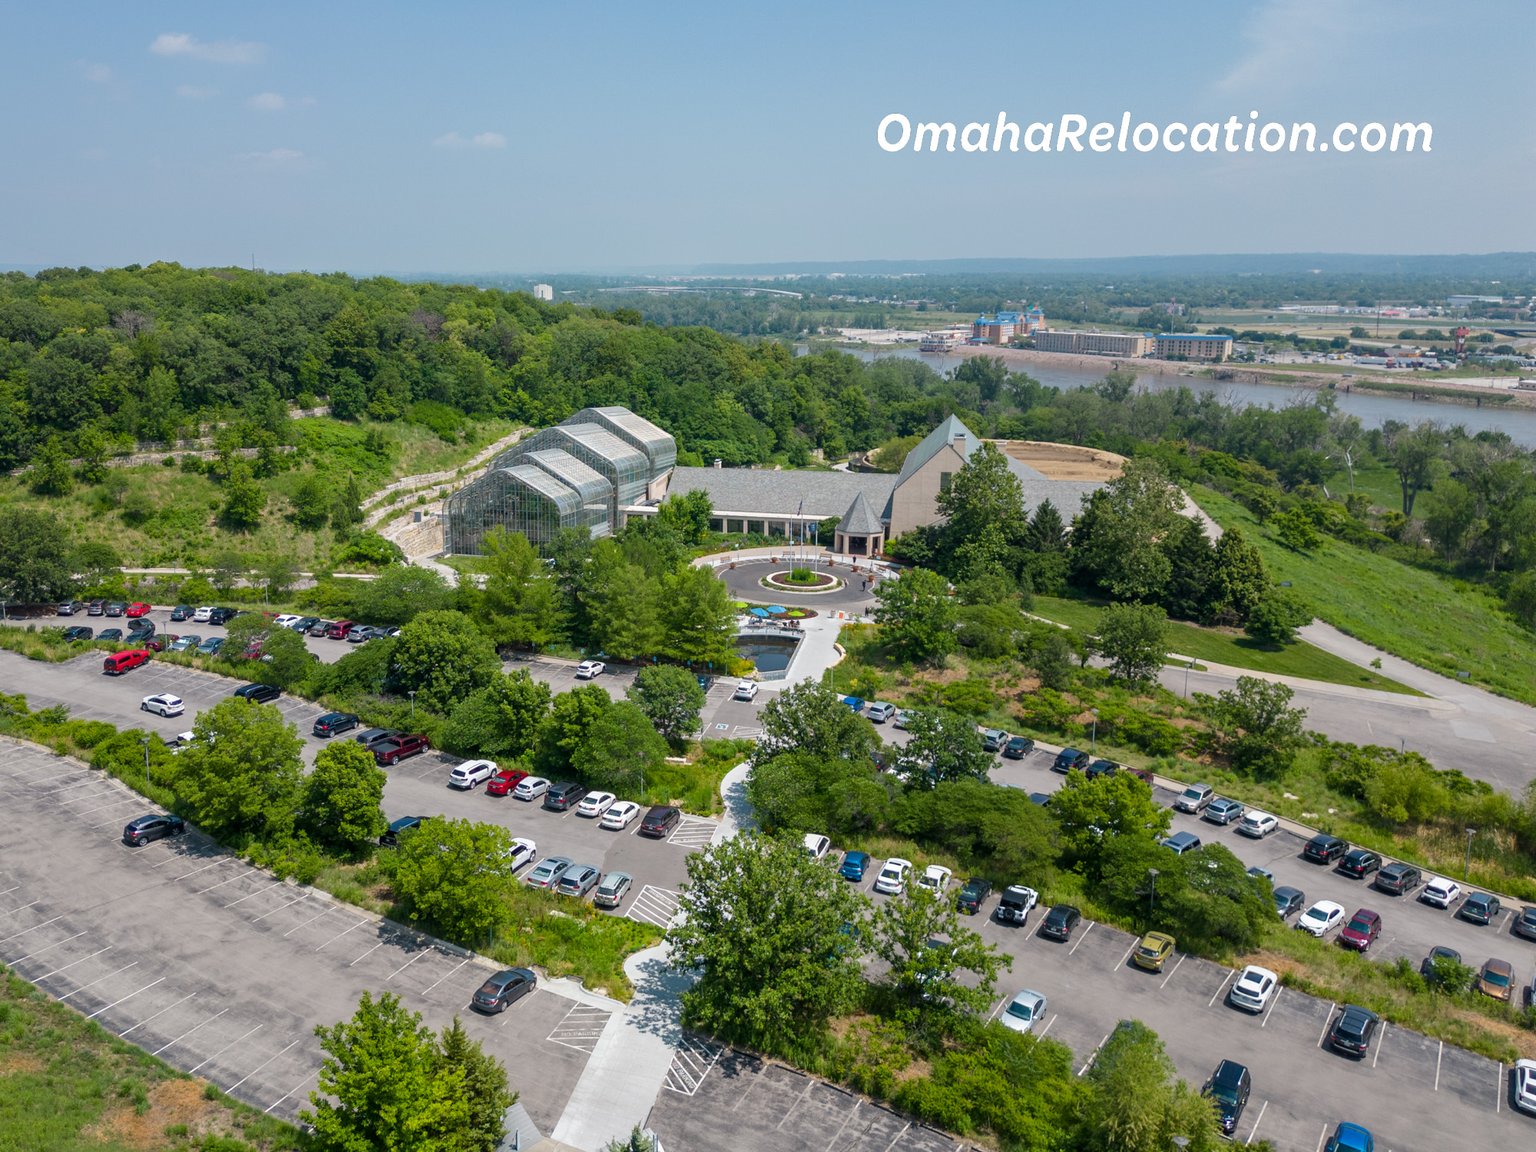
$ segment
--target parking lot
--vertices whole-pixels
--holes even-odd
[[[43,751],[0,743],[0,794],[9,816],[0,829],[0,962],[107,1029],[264,1111],[290,1119],[308,1101],[322,1057],[313,1027],[350,1017],[362,992],[393,992],[437,1029],[455,1017],[510,1069],[529,1114],[546,1132],[557,1122],[611,1004],[601,998],[540,989],[500,1016],[485,1017],[468,1010],[468,998],[490,969],[481,961],[301,887],[276,880],[219,850],[195,832],[132,850],[119,842],[123,823],[149,808],[115,782]]]

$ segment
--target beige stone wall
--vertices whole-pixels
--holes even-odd
[[[965,458],[951,443],[940,450],[920,469],[897,487],[893,493],[889,532],[889,537],[894,538],[915,528],[933,523],[940,519],[936,502],[943,473],[957,474],[965,464]]]

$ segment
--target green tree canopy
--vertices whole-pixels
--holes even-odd
[[[1111,675],[1134,684],[1153,680],[1165,660],[1167,649],[1167,625],[1165,612],[1160,606],[1139,604],[1114,604],[1104,609],[1100,615],[1097,633],[1092,642],[1094,650],[1107,661]]]
[[[550,710],[541,722],[534,749],[534,765],[539,772],[549,776],[558,776],[570,771],[596,723],[615,704],[605,689],[595,684],[587,684],[554,697]]]
[[[198,715],[193,727],[196,740],[178,760],[177,788],[192,820],[215,838],[272,835],[291,827],[301,789],[303,744],[293,725],[287,722],[275,706],[255,704],[240,698],[227,698]]]
[[[365,856],[389,824],[381,806],[387,777],[367,750],[352,740],[331,742],[317,754],[312,771],[305,784],[301,824],[312,840],[344,856],[358,858]]]
[[[73,591],[74,583],[70,566],[71,550],[68,530],[52,513],[19,507],[0,509],[0,594],[9,602],[49,603],[61,601]]]
[[[483,595],[485,628],[496,643],[524,646],[537,650],[567,637],[568,621],[559,588],[531,544],[522,533],[510,533],[499,525],[484,536],[482,564],[486,573]]]
[[[884,579],[875,587],[879,605],[874,615],[882,627],[882,640],[898,658],[924,663],[939,663],[955,647],[954,606],[949,596],[947,581],[936,572],[923,568],[909,568],[895,579]]]
[[[460,819],[440,817],[427,820],[402,838],[396,850],[384,858],[397,900],[407,918],[467,947],[480,947],[505,920],[509,912],[502,896],[511,882],[505,861],[511,846],[511,834],[501,826]]]
[[[979,934],[962,925],[952,897],[939,897],[932,890],[911,883],[903,893],[884,902],[877,908],[872,926],[874,953],[890,967],[884,980],[898,1001],[930,1025],[951,1012],[984,1013],[991,1004],[998,974],[1005,967],[1012,969],[1012,960],[986,943]],[[960,973],[969,973],[973,980],[960,980]]]
[[[706,695],[696,676],[685,669],[667,665],[653,665],[640,670],[628,695],[665,739],[676,744],[699,731],[700,715],[706,702]]]
[[[1289,707],[1295,692],[1287,685],[1242,675],[1233,689],[1223,690],[1213,699],[1198,695],[1217,730],[1218,747],[1236,769],[1259,777],[1274,778],[1289,767],[1304,739],[1305,710]]]
[[[429,568],[413,565],[391,565],[365,586],[358,609],[359,614],[379,625],[401,626],[422,613],[445,611],[453,605],[454,591],[439,573]]]
[[[1168,832],[1171,818],[1170,811],[1155,800],[1151,790],[1143,781],[1127,772],[1118,772],[1089,779],[1083,773],[1069,773],[1061,788],[1051,795],[1050,811],[1055,816],[1064,862],[1083,870],[1091,879],[1097,880],[1102,874],[1105,846],[1110,839],[1130,838],[1153,844]]]
[[[787,751],[798,751],[817,758],[868,761],[879,739],[868,720],[850,711],[836,692],[819,682],[804,680],[781,692],[760,713],[763,733],[751,758],[756,765]]]
[[[1177,488],[1169,482],[1159,462],[1151,459],[1136,459],[1127,463],[1121,475],[1090,496],[1074,523],[1070,556],[1075,580],[1087,588],[1100,590],[1119,600],[1159,602],[1171,573],[1170,562],[1161,546],[1175,528],[1183,500]]]
[[[458,701],[493,682],[500,673],[501,663],[492,644],[468,617],[456,610],[422,612],[402,627],[393,650],[393,677],[399,691],[417,691],[417,702],[435,711],[446,712]]]
[[[461,1146],[465,1152],[495,1152],[506,1133],[505,1113],[519,1097],[509,1089],[507,1071],[499,1061],[485,1053],[481,1041],[471,1039],[456,1015],[451,1024],[442,1031],[440,1045],[440,1068],[447,1077],[462,1076],[468,1113]]]
[[[1165,1152],[1174,1147],[1175,1135],[1188,1142],[1180,1147],[1190,1152],[1213,1152],[1221,1146],[1212,1107],[1181,1082],[1157,1035],[1138,1021],[1122,1021],[1100,1048],[1084,1078],[1087,1090],[1080,1104],[1073,1147],[1084,1152]]]
[[[584,737],[571,753],[570,766],[589,787],[638,795],[649,775],[652,779],[668,750],[667,744],[643,711],[634,703],[620,701],[603,710],[587,729]]]
[[[945,709],[909,709],[907,723],[908,739],[897,760],[898,767],[913,787],[932,788],[941,782],[970,779],[986,781],[994,762],[994,756],[986,751],[975,725],[967,718]]]

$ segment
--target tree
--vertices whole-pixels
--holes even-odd
[[[1215,699],[1200,697],[1217,729],[1218,747],[1236,769],[1261,777],[1276,778],[1289,767],[1303,741],[1303,723],[1306,711],[1288,706],[1295,693],[1288,685],[1247,676],[1238,677],[1235,688],[1221,691]]]
[[[995,761],[993,755],[986,752],[974,723],[952,712],[939,709],[916,709],[908,713],[908,741],[899,753],[897,765],[912,786],[931,789],[941,782],[967,779],[986,780]]]
[[[1287,589],[1273,588],[1250,609],[1245,626],[1246,633],[1257,642],[1272,647],[1277,647],[1295,642],[1297,629],[1312,621],[1312,611],[1303,599]]]
[[[469,618],[455,610],[422,612],[403,626],[393,650],[395,681],[400,692],[417,691],[417,703],[435,711],[447,712],[454,702],[491,683],[500,672],[501,664],[491,643]]]
[[[943,535],[951,551],[981,537],[988,528],[996,533],[1005,548],[1012,547],[1023,535],[1027,523],[1021,482],[1009,468],[1007,458],[994,444],[983,440],[954,476],[948,490],[940,492],[936,500],[938,509],[946,519]]]
[[[1164,661],[1167,649],[1167,621],[1163,608],[1154,605],[1114,604],[1104,609],[1100,616],[1097,633],[1092,642],[1094,651],[1108,662],[1112,676],[1132,683],[1143,683],[1152,680]]]
[[[734,636],[735,611],[726,585],[707,568],[684,565],[661,580],[661,618],[662,636],[658,653],[666,658],[693,665],[726,666],[736,655]]]
[[[509,1089],[506,1069],[499,1061],[485,1053],[481,1042],[470,1038],[456,1015],[451,1025],[444,1028],[441,1037],[441,1070],[448,1076],[461,1075],[469,1113],[461,1146],[465,1152],[494,1152],[506,1133],[504,1118],[506,1112],[519,1097]]]
[[[1170,561],[1159,545],[1173,533],[1182,504],[1181,492],[1169,482],[1159,462],[1149,459],[1132,459],[1119,476],[1087,498],[1072,530],[1070,557],[1074,581],[1088,588],[1100,590],[1117,599],[1146,602],[1159,600],[1170,574]]]
[[[867,762],[879,741],[873,726],[862,717],[852,712],[831,688],[811,680],[805,680],[778,694],[760,713],[763,732],[752,755],[753,764],[761,764],[785,751],[798,751],[817,758]]]
[[[568,622],[559,589],[533,547],[522,533],[509,533],[500,525],[485,535],[483,543],[485,628],[497,644],[511,644],[539,649],[566,637]]]
[[[332,500],[331,492],[320,476],[312,472],[302,478],[290,498],[293,520],[300,527],[312,531],[323,527],[329,517]]]
[[[1171,818],[1170,811],[1156,802],[1150,789],[1142,780],[1127,772],[1118,772],[1089,779],[1085,774],[1069,773],[1061,788],[1051,796],[1050,810],[1056,819],[1063,860],[1080,869],[1093,881],[1099,881],[1104,866],[1103,849],[1110,840],[1139,839],[1154,845],[1169,829]]]
[[[689,492],[671,495],[661,502],[657,509],[656,520],[662,525],[672,530],[684,544],[691,546],[701,544],[708,535],[713,509],[708,494],[701,490],[696,489]]]
[[[931,791],[912,790],[903,795],[891,818],[891,826],[903,835],[954,855],[962,864],[1002,885],[1025,881],[1042,888],[1051,880],[1057,853],[1056,830],[1050,812],[1032,802],[1022,789],[1004,787],[975,779],[942,782]]]
[[[353,740],[330,743],[316,755],[313,769],[305,784],[305,797],[302,809],[302,825],[314,841],[344,856],[361,859],[387,828],[388,822],[382,808],[382,798],[387,778],[368,751]]]
[[[468,947],[482,946],[505,921],[509,912],[502,898],[511,881],[505,862],[511,846],[511,833],[499,826],[467,820],[439,817],[427,820],[404,837],[385,864],[397,899],[407,920],[424,925],[450,940]]]
[[[9,603],[56,603],[68,597],[75,590],[71,569],[71,550],[68,531],[55,515],[49,512],[13,506],[0,510],[0,595]]]
[[[359,613],[381,625],[401,626],[424,612],[444,612],[453,604],[454,592],[442,576],[432,569],[413,565],[392,565],[366,586],[359,608]]]
[[[879,604],[874,617],[882,625],[884,642],[898,657],[922,663],[938,663],[953,649],[956,642],[954,628],[954,607],[949,597],[947,582],[937,573],[920,567],[905,570],[897,579],[880,581],[875,591]]]
[[[601,716],[615,704],[604,688],[594,684],[587,684],[554,697],[551,708],[541,723],[534,750],[534,763],[537,769],[546,775],[559,775],[570,769],[580,749],[586,744],[590,731]]]
[[[1066,526],[1060,512],[1050,499],[1046,497],[1035,507],[1024,535],[1024,545],[1030,552],[1041,553],[1062,551],[1066,545]]]
[[[336,491],[330,509],[330,519],[333,530],[339,535],[344,536],[364,520],[364,514],[361,508],[363,493],[356,477],[348,473]]]
[[[1211,572],[1211,592],[1209,618],[1230,623],[1243,621],[1270,588],[1270,581],[1261,554],[1236,527],[1223,532],[1213,548],[1213,566]]]
[[[664,739],[676,744],[699,731],[700,715],[706,702],[706,694],[695,675],[681,668],[664,665],[654,665],[642,669],[637,675],[628,695]]]
[[[451,1152],[479,1146],[465,1139],[471,1128],[471,1104],[461,1067],[446,1066],[434,1034],[422,1024],[420,1014],[405,1009],[394,994],[384,993],[376,1002],[366,990],[353,1017],[330,1027],[316,1026],[324,1056],[316,1090],[309,1097],[312,1107],[300,1115],[313,1129],[313,1139],[321,1152]]]
[[[1444,559],[1453,563],[1462,558],[1471,539],[1476,533],[1481,514],[1477,497],[1467,486],[1454,477],[1448,477],[1436,483],[1428,496],[1428,510],[1424,518],[1424,532],[1437,548]]]
[[[1384,429],[1390,462],[1399,480],[1401,495],[1401,510],[1404,517],[1412,517],[1417,494],[1431,484],[1436,465],[1442,453],[1444,438],[1439,429],[1431,422],[1425,422],[1412,429],[1393,420]]]
[[[222,524],[234,531],[247,532],[259,527],[267,502],[267,490],[256,481],[248,464],[240,460],[231,466],[229,474],[223,486],[225,495],[219,517]]]
[[[518,759],[526,756],[532,751],[541,726],[550,709],[551,688],[543,682],[536,680],[524,669],[516,669],[512,673],[499,677],[456,704],[443,731],[443,743],[460,751],[498,759]]]
[[[682,996],[685,1023],[709,1033],[773,1050],[822,1031],[829,1018],[856,1003],[862,982],[859,939],[868,904],[830,868],[809,858],[798,842],[746,833],[687,857],[688,880],[679,898],[683,916],[667,930],[671,965],[681,972],[699,971],[699,978]]]
[[[110,581],[120,578],[121,559],[116,549],[105,541],[92,539],[79,542],[71,551],[69,562],[81,585],[88,589],[106,585]]]
[[[1202,523],[1193,519],[1181,517],[1168,537],[1159,545],[1169,561],[1169,576],[1160,600],[1170,617],[1201,622],[1208,618],[1212,595],[1212,578],[1215,562],[1213,550]]]
[[[221,594],[227,594],[240,580],[244,579],[251,569],[251,558],[245,554],[235,550],[226,548],[217,553],[213,558],[212,582]]]
[[[1302,508],[1293,506],[1272,519],[1276,539],[1284,546],[1294,551],[1305,553],[1315,550],[1322,542],[1322,535],[1318,531],[1312,520]]]
[[[298,576],[297,564],[291,553],[274,550],[262,552],[258,557],[255,572],[263,587],[267,601],[282,600],[291,588]]]
[[[588,638],[592,646],[618,659],[636,660],[656,653],[661,645],[662,629],[657,585],[640,566],[629,562],[617,541],[601,540],[593,547],[590,560],[582,576],[578,595],[587,617]]]
[[[59,496],[68,494],[74,488],[74,478],[68,457],[59,437],[55,435],[48,439],[34,457],[29,484],[33,492],[40,495]]]
[[[872,923],[873,951],[890,966],[884,981],[900,1003],[923,1019],[932,1012],[985,1013],[993,998],[996,978],[1003,967],[1012,968],[1012,960],[987,944],[979,934],[961,925],[953,900],[936,895],[932,890],[912,883],[903,893],[878,906]],[[976,983],[963,982],[959,977],[964,972],[976,977]]]
[[[1213,1108],[1177,1079],[1176,1072],[1157,1035],[1138,1021],[1122,1021],[1100,1048],[1084,1077],[1087,1089],[1079,1105],[1075,1147],[1087,1152],[1163,1152],[1175,1146],[1173,1137],[1181,1137],[1186,1152],[1212,1152],[1220,1146]]]
[[[832,834],[867,831],[880,823],[889,807],[889,794],[871,762],[817,757],[803,752],[785,751],[753,766],[747,781],[747,795],[759,825],[769,830],[824,831]]]
[[[194,822],[215,838],[274,835],[290,829],[301,789],[303,741],[275,706],[255,704],[240,698],[228,698],[199,714],[193,726],[195,741],[178,760],[177,788]]]
[[[611,1140],[604,1147],[602,1152],[655,1152],[655,1142],[636,1124],[628,1137]]]
[[[606,708],[588,728],[584,738],[571,753],[570,766],[589,786],[614,791],[643,791],[647,773],[653,773],[668,752],[667,744],[643,711],[634,703],[619,701]]]

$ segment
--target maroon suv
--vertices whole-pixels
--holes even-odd
[[[395,765],[402,759],[430,750],[430,743],[424,735],[414,734],[402,734],[378,742],[370,747],[379,765]]]

